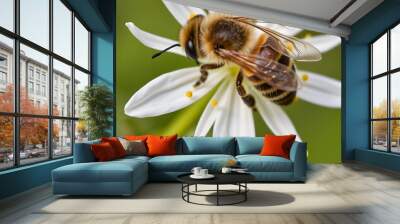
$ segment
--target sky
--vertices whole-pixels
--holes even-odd
[[[49,9],[48,0],[20,0],[20,17],[20,35],[48,49],[49,41],[49,16],[48,11]],[[54,45],[53,50],[58,54],[66,58],[71,60],[71,29],[72,31],[71,18],[72,14],[63,4],[60,0],[53,0],[54,29],[53,40]],[[76,63],[87,69],[88,67],[88,57],[86,49],[88,49],[88,33],[79,21],[75,21],[76,30],[75,34],[76,44],[76,49],[75,56]],[[0,25],[10,30],[13,30],[13,0],[0,0]],[[43,54],[28,47],[21,45],[21,50],[23,50],[27,56],[35,59],[44,64],[48,64],[48,56]],[[10,39],[0,35],[0,41],[10,43]],[[58,63],[60,69],[65,69],[66,67],[61,65]]]

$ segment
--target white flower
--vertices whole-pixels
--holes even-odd
[[[199,67],[184,68],[161,75],[148,83],[135,93],[125,105],[125,114],[134,117],[151,117],[170,113],[191,105],[205,95],[220,83],[216,92],[209,102],[202,114],[195,130],[194,136],[205,136],[213,126],[213,136],[255,136],[255,130],[252,110],[243,103],[235,88],[235,77],[239,71],[238,67],[230,66],[225,66],[218,69],[210,70],[209,77],[205,83],[199,87],[193,88],[193,84],[199,79],[200,75]],[[312,72],[299,70],[297,72],[303,82],[302,86],[297,92],[297,96],[305,101],[326,107],[340,108],[341,100],[341,85],[339,81]],[[298,140],[301,140],[293,124],[283,109],[260,94],[245,78],[243,83],[246,89],[255,97],[257,110],[272,132],[277,135],[290,134],[296,134]],[[129,21],[126,25],[134,36],[146,46],[158,50],[162,50],[179,42],[151,34],[140,29]],[[197,8],[185,6],[166,1],[163,1],[165,5],[180,24],[184,25],[191,16],[198,14],[207,14],[202,10]],[[328,51],[340,44],[340,38],[329,35],[320,35],[303,39],[312,44],[322,52]],[[280,26],[265,24],[271,28],[289,35],[295,35],[301,31],[300,29],[288,27],[286,31],[280,30]],[[170,52],[186,57],[185,51],[181,47],[171,48]]]

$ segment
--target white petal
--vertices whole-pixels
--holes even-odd
[[[261,95],[256,91],[252,88],[252,93],[256,100],[257,109],[263,119],[272,132],[276,135],[281,135],[296,134],[296,141],[302,141],[294,126],[290,119],[282,108]]]
[[[303,29],[293,27],[285,26],[277,24],[269,23],[259,22],[261,23],[257,23],[257,25],[263,26],[274,30],[282,34],[289,36],[294,36],[301,32],[302,30]]]
[[[303,71],[299,70],[298,73],[301,76],[306,74],[308,76],[308,80],[303,82],[297,93],[297,96],[306,101],[315,104],[326,107],[335,108],[341,108],[341,82],[332,78],[328,77],[318,74],[307,71]]]
[[[337,46],[341,44],[341,38],[336,36],[330,35],[318,35],[316,36],[311,36],[313,37],[302,39],[305,41],[311,44],[316,47],[319,51],[323,53],[329,51]]]
[[[224,70],[218,69],[209,71],[209,77],[205,83],[194,90],[192,86],[200,77],[199,67],[192,67],[190,68],[181,69],[161,75],[148,83],[135,93],[130,99],[125,106],[125,114],[134,117],[152,117],[176,111],[193,103],[199,99],[207,93],[221,81],[225,77],[226,73]],[[188,91],[192,91],[192,97],[190,98],[185,95]]]
[[[238,94],[235,87],[235,83],[233,79],[231,79],[224,95],[221,99],[221,101],[217,107],[219,113],[216,119],[213,130],[213,136],[255,136],[255,131],[253,117],[251,109],[244,104]]]
[[[201,9],[189,6],[178,4],[168,1],[163,0],[163,2],[164,4],[171,13],[182,26],[185,25],[188,19],[195,15],[201,14],[202,15],[206,15],[205,11]]]
[[[206,136],[210,129],[214,123],[216,118],[218,115],[218,107],[214,108],[213,107],[210,102],[208,103],[200,118],[195,131],[194,136]],[[220,102],[223,94],[226,92],[226,89],[230,83],[229,80],[225,80],[218,89],[217,91],[212,98],[213,100],[217,100],[217,102]]]
[[[133,35],[143,44],[148,47],[158,50],[162,50],[166,49],[166,48],[178,43],[178,42],[146,32],[137,27],[136,25],[131,22],[130,22],[125,23],[125,24]],[[184,51],[181,47],[175,47],[167,51],[177,54],[187,57]]]

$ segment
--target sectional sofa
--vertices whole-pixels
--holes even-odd
[[[90,146],[100,141],[94,141],[76,144],[73,159],[74,163],[53,170],[52,175],[53,194],[82,195],[129,195],[133,194],[148,181],[156,182],[175,181],[178,175],[189,172],[194,167],[199,166],[208,169],[212,172],[218,172],[230,160],[236,160],[241,167],[246,169],[256,177],[256,181],[263,182],[304,182],[306,178],[307,159],[306,152],[307,148],[306,143],[296,142],[291,146],[290,159],[272,156],[262,156],[258,155],[263,145],[263,137],[184,137],[178,139],[176,143],[177,155],[161,156],[151,158],[146,156],[129,156],[121,159],[105,162],[96,162]]]

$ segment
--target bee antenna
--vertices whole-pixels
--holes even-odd
[[[153,55],[152,58],[153,59],[159,56],[169,50],[175,47],[177,47],[181,45],[179,44],[175,44],[171,46],[170,46],[163,50]]]

